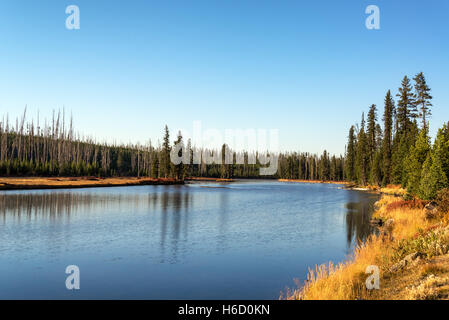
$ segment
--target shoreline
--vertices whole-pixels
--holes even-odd
[[[365,242],[356,248],[351,256],[343,262],[335,265],[331,262],[310,268],[307,278],[302,287],[287,292],[281,299],[296,300],[419,300],[449,299],[449,224],[448,213],[425,209],[428,201],[412,200],[407,201],[398,196],[383,194],[381,199],[376,203],[376,209],[373,214],[371,223],[382,222],[377,225],[379,233],[370,236]],[[369,266],[376,266],[379,271],[380,287],[374,290],[367,288],[366,280],[373,271],[366,273]]]
[[[290,179],[277,179],[276,181],[280,182],[293,183],[300,183],[323,184],[328,184],[343,185],[342,189],[348,190],[368,192],[372,193],[376,193],[382,195],[404,196],[406,194],[406,190],[399,185],[389,185],[385,187],[371,186],[373,185],[362,186],[352,183],[354,182],[340,181],[328,181],[312,180]]]
[[[0,191],[35,190],[62,189],[74,189],[85,188],[108,187],[136,186],[147,185],[180,185],[184,184],[184,181],[167,178],[160,178],[156,179],[152,178],[123,177],[109,178],[83,177],[4,177],[0,177]]]
[[[278,182],[300,183],[322,184],[335,184],[346,185],[350,185],[350,183],[345,181],[330,181],[312,180],[293,179],[277,179]]]
[[[129,186],[152,185],[181,185],[196,182],[236,182],[240,179],[226,178],[200,177],[189,177],[182,180],[178,180],[171,178],[123,177],[117,177],[103,178],[84,176],[86,177],[0,177],[0,191],[16,190],[35,190],[88,188],[103,187],[118,187]],[[346,181],[328,181],[312,180],[290,179],[269,179],[277,182],[290,183],[330,184],[339,185],[343,185],[343,189],[359,191],[374,192],[381,194],[400,196],[404,196],[406,191],[399,186],[392,185],[382,188],[371,186],[362,187]]]
[[[220,178],[202,177],[187,177],[189,178],[185,178],[185,181],[200,181],[207,182],[235,182],[236,180],[237,179],[221,178]]]

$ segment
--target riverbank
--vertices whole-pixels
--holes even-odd
[[[153,179],[153,178],[122,177],[110,178],[82,177],[48,177],[25,177],[3,178],[0,178],[0,190],[23,190],[46,189],[82,188],[105,187],[131,186],[146,185],[168,185],[183,184],[184,181],[166,178]]]
[[[184,179],[186,180],[184,181],[195,181],[212,182],[233,182],[237,181],[234,179],[218,178],[200,177],[199,177],[189,177]]]
[[[353,183],[345,181],[328,181],[312,180],[290,179],[279,179],[276,181],[283,182],[302,183],[325,184],[335,184],[344,185],[344,188],[349,190],[362,191],[376,192],[380,194],[392,195],[397,196],[403,196],[406,194],[406,190],[399,185],[389,185],[385,187],[381,187],[368,185],[369,186],[363,186],[357,185]]]
[[[345,262],[338,265],[328,264],[318,266],[308,274],[308,279],[303,287],[286,294],[286,299],[324,300],[340,300],[371,299],[375,300],[432,299],[449,299],[449,212],[431,214],[424,208],[425,202],[417,200],[413,201],[406,201],[397,196],[383,195],[381,200],[376,204],[377,209],[373,217],[378,221],[382,221],[378,235],[373,235],[362,245],[355,250],[352,258]],[[380,273],[380,289],[368,290],[366,286],[366,280],[369,275],[365,273],[368,266],[378,266]]]
[[[328,181],[314,180],[310,180],[292,179],[279,179],[276,181],[283,182],[302,183],[322,184],[337,184],[348,185],[349,183],[345,181]]]
[[[374,186],[370,185],[366,186],[360,186],[348,183],[345,187],[346,189],[358,191],[363,191],[374,192],[378,193],[382,195],[390,195],[398,197],[402,197],[406,195],[407,194],[407,190],[401,187],[401,185],[389,185],[385,187]]]

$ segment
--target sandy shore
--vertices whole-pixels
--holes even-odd
[[[41,189],[52,189],[75,188],[109,187],[124,186],[147,185],[165,185],[182,184],[185,182],[179,180],[162,178],[158,179],[148,178],[126,177],[108,178],[84,177],[57,177],[53,178],[39,177],[24,177],[6,178],[0,177],[0,190],[18,190]]]

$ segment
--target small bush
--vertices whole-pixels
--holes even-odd
[[[438,211],[443,214],[449,213],[449,189],[446,188],[439,191],[437,195],[436,201],[438,204]]]
[[[428,202],[422,200],[415,199],[411,200],[401,200],[393,202],[389,204],[388,205],[386,211],[390,211],[398,209],[423,209],[426,205]]]
[[[424,280],[418,285],[413,287],[407,288],[407,298],[411,300],[431,300],[438,299],[440,295],[441,287],[448,285],[449,281],[449,278],[445,277],[437,277],[431,274]]]
[[[443,255],[449,252],[449,233],[447,229],[439,229],[435,230],[431,230],[427,232],[423,230],[420,230],[417,236],[411,239],[403,239],[397,242],[395,247],[395,251],[393,257],[395,261],[399,261],[409,254],[414,252],[418,252],[422,256],[428,258],[436,256]]]

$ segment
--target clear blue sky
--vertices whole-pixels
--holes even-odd
[[[0,7],[0,113],[16,117],[27,104],[32,117],[40,110],[42,116],[51,117],[51,110],[64,107],[73,113],[76,127],[80,131],[98,138],[123,142],[143,142],[160,138],[165,124],[172,128],[192,128],[193,120],[201,120],[204,128],[250,128],[279,129],[281,150],[320,152],[325,149],[333,153],[343,153],[349,125],[360,121],[361,113],[373,103],[378,105],[382,113],[384,94],[391,88],[395,94],[403,76],[424,72],[434,96],[431,124],[433,131],[449,118],[449,94],[447,78],[449,74],[449,0],[410,1],[350,0],[341,1],[189,0],[177,1],[127,1],[71,0],[37,1],[1,0]],[[72,4],[78,5],[81,12],[81,30],[65,29],[65,7]],[[365,29],[365,8],[370,4],[379,5],[381,17],[381,30]]]

